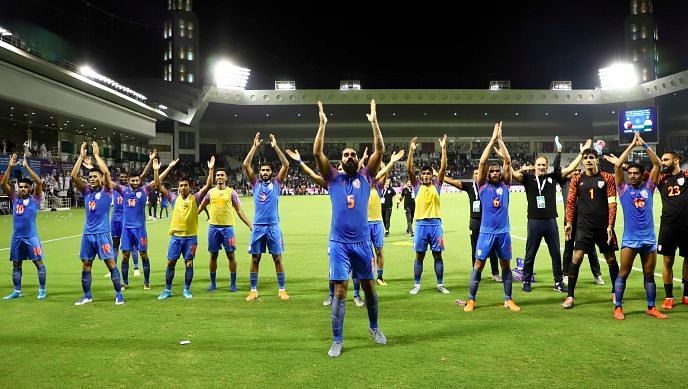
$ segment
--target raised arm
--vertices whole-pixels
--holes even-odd
[[[151,167],[153,159],[157,158],[157,151],[158,150],[154,149],[149,152],[149,160],[139,177],[141,182],[143,182],[149,171]]]
[[[405,152],[404,150],[400,150],[399,152],[394,152],[392,153],[390,161],[385,165],[382,168],[377,174],[375,177],[375,180],[378,181],[384,178],[387,174],[392,168],[394,164],[400,160],[404,156]]]
[[[376,109],[376,104],[374,99],[372,99],[370,105],[370,113],[366,115],[368,120],[371,124],[374,138],[373,144],[374,150],[369,159],[367,165],[368,171],[372,174],[377,173],[380,167],[380,162],[384,153],[384,144],[380,128],[377,120]]]
[[[34,182],[35,183],[34,190],[34,195],[38,197],[41,197],[43,193],[43,182],[39,175],[37,174],[31,169],[26,156],[24,156],[23,163],[24,168],[27,170],[30,176]]]
[[[661,168],[661,161],[656,153],[644,140],[639,134],[638,136],[638,142],[644,149],[647,153],[649,158],[653,165],[652,170],[651,168],[649,179],[656,185],[657,185]]]
[[[359,170],[366,166],[367,161],[369,156],[368,153],[368,147],[365,147],[362,157],[359,160],[358,168]]]
[[[208,162],[208,176],[206,182],[206,184],[200,189],[198,197],[200,198],[204,197],[207,192],[211,187],[213,182],[214,172],[215,160],[215,156],[211,156],[210,160]]]
[[[490,153],[492,149],[497,138],[500,127],[500,123],[495,123],[492,136],[490,140],[486,146],[480,158],[478,168],[478,172],[477,181],[478,185],[482,184],[485,180],[487,176],[488,170],[488,161]]]
[[[438,182],[442,183],[446,174],[447,162],[447,152],[446,148],[447,136],[445,133],[442,138],[438,139],[441,147],[441,155],[440,168],[438,174]]]
[[[93,150],[93,154],[96,161],[99,169],[105,178],[104,186],[109,189],[113,188],[114,184],[111,179],[109,170],[104,160],[100,157],[99,152],[99,146],[97,142],[93,140],[92,146]]]
[[[167,167],[160,175],[160,180],[163,181],[164,181],[167,176],[177,163],[178,163],[179,159],[177,159],[170,162]]]
[[[511,158],[507,148],[503,140],[502,135],[502,121],[499,124],[499,130],[498,141],[499,149],[501,152],[501,156],[503,159],[503,176],[504,182],[510,184],[512,181],[512,173],[513,169],[511,167]]]
[[[289,161],[279,147],[277,142],[273,134],[269,134],[270,139],[272,148],[276,153],[282,165],[279,172],[278,171],[277,177],[280,181],[284,181],[287,175],[289,168]]]
[[[306,163],[301,160],[298,150],[290,151],[292,150],[287,149],[286,152],[300,167],[315,183],[323,188],[326,188],[326,183],[322,176],[317,174],[309,167],[308,167]]]
[[[154,177],[154,184],[157,190],[164,196],[168,196],[168,192],[164,186],[162,184],[161,180],[159,176],[159,172],[160,164],[158,159],[153,159],[151,160],[152,164]]]
[[[615,183],[617,186],[622,184],[624,181],[624,174],[622,166],[627,159],[629,155],[638,143],[638,133],[636,132],[633,139],[628,146],[617,160],[614,165],[615,177]]]
[[[8,166],[6,171],[2,178],[1,185],[2,183],[3,192],[11,196],[14,191],[13,186],[9,185],[9,181],[11,173],[17,162],[17,154],[12,154],[10,158]]]
[[[443,180],[443,182],[453,186],[457,188],[457,189],[464,190],[463,183],[461,180],[450,178],[445,176]]]
[[[260,138],[260,132],[257,132],[254,138],[253,143],[251,148],[247,154],[243,162],[242,166],[250,183],[252,184],[256,181],[256,177],[254,171],[252,167],[252,161],[257,148],[261,145],[262,141]]]
[[[314,141],[313,150],[314,157],[319,170],[321,172],[323,179],[327,179],[330,174],[330,164],[329,160],[323,151],[325,130],[327,122],[327,117],[325,113],[321,102],[318,100],[319,116],[319,128]]]
[[[408,175],[411,185],[415,187],[417,183],[417,178],[415,174],[414,165],[414,155],[417,145],[417,137],[413,137],[410,142],[409,147],[409,153],[407,157],[407,163],[406,163]]]
[[[591,147],[592,143],[592,139],[588,139],[583,145],[579,145],[580,152],[572,162],[562,170],[561,175],[562,173],[562,178],[566,178],[579,166],[582,161],[583,156],[582,151]]]
[[[87,147],[87,143],[83,142],[80,149],[80,153],[78,158],[74,165],[70,175],[75,186],[79,191],[83,191],[85,185],[83,181],[79,176],[79,172],[82,163],[86,155]]]

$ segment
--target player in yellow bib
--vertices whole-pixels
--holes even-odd
[[[208,250],[210,254],[209,270],[210,274],[210,285],[207,290],[213,292],[216,288],[216,275],[218,254],[220,247],[224,247],[229,262],[230,280],[229,292],[237,292],[236,281],[237,264],[234,253],[236,249],[234,230],[234,210],[244,224],[251,230],[251,224],[241,208],[240,201],[237,192],[226,185],[227,179],[226,169],[220,168],[215,171],[216,186],[210,190],[204,198],[199,209],[199,213],[209,205],[210,223],[208,231]]]
[[[154,180],[156,188],[164,197],[168,199],[173,208],[169,231],[170,239],[167,257],[166,282],[165,290],[158,296],[158,300],[163,300],[172,296],[171,288],[175,273],[175,268],[179,256],[183,254],[185,265],[185,278],[183,296],[188,299],[192,298],[190,287],[193,277],[193,260],[195,256],[197,245],[198,217],[198,206],[212,184],[212,179],[215,160],[214,155],[208,163],[209,172],[205,186],[192,196],[190,189],[190,183],[187,177],[182,177],[178,183],[178,194],[167,191],[162,184],[158,173],[160,165],[157,159],[153,160]]]
[[[421,168],[419,181],[414,170],[413,157],[416,147],[416,136],[411,140],[407,162],[407,168],[409,176],[415,195],[415,210],[416,230],[414,238],[414,248],[416,255],[414,266],[414,286],[409,293],[415,296],[420,290],[420,283],[423,270],[423,261],[429,244],[434,260],[434,266],[437,282],[437,291],[444,294],[450,293],[443,285],[443,265],[442,252],[444,248],[444,242],[440,210],[440,194],[443,180],[445,176],[447,163],[446,142],[447,138],[446,133],[439,141],[441,148],[441,156],[440,167],[437,178],[433,178],[433,170],[431,166],[426,165]]]

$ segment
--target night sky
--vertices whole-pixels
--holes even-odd
[[[364,2],[309,2],[283,1],[267,6],[268,2],[195,0],[193,5],[200,22],[200,55],[206,70],[214,57],[229,56],[238,64],[253,69],[247,89],[272,89],[275,79],[295,80],[299,89],[316,88],[337,89],[340,79],[361,79],[363,88],[487,88],[490,80],[511,79],[512,88],[536,89],[545,88],[555,79],[572,80],[575,88],[594,88],[597,83],[597,69],[624,55],[624,22],[630,8],[628,0],[597,0],[416,2],[412,7],[396,8]],[[102,73],[117,79],[162,78],[163,24],[167,0],[0,0],[0,25],[38,43],[42,51],[53,51],[77,64],[88,63]],[[654,7],[660,40],[660,55],[666,74],[688,69],[688,0],[655,0]]]

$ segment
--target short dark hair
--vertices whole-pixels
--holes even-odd
[[[627,171],[631,169],[632,168],[637,168],[639,171],[642,176],[645,172],[645,168],[644,165],[638,163],[632,162],[627,165]]]
[[[592,148],[588,148],[581,151],[581,153],[582,156],[590,155],[590,154],[594,155],[597,160],[598,155],[597,151]]]
[[[546,163],[549,164],[549,161],[547,156],[543,155],[539,155],[535,158],[535,162],[536,160],[541,158],[545,159]]]
[[[103,173],[99,168],[95,167],[94,167],[90,169],[89,170],[89,175],[92,172],[97,172],[101,174],[102,176],[103,174]]]
[[[219,168],[215,169],[214,175],[215,174],[217,174],[219,172],[224,172],[226,176],[227,175],[229,174],[227,173],[226,169],[221,167],[222,168]]]
[[[273,164],[269,162],[259,163],[259,168],[262,168],[263,166],[267,166],[273,171],[275,170]]]
[[[432,168],[430,165],[424,165],[422,166],[420,171],[422,172],[424,171],[428,171],[432,172],[433,169]]]
[[[24,177],[17,179],[17,185],[21,184],[19,183],[24,183],[30,186],[34,183],[33,182],[31,179]]]
[[[679,161],[679,163],[681,163],[683,158],[682,157],[679,153],[673,150],[668,150],[663,153],[665,154],[671,154],[674,159],[678,159]]]

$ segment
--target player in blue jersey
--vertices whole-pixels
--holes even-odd
[[[327,117],[323,110],[322,103],[318,101],[319,115],[319,128],[314,142],[313,151],[320,172],[327,185],[331,202],[332,214],[329,242],[330,270],[330,278],[335,284],[335,296],[331,308],[331,320],[333,336],[333,342],[328,352],[329,357],[339,357],[342,349],[345,302],[347,292],[349,273],[353,272],[354,277],[359,279],[364,290],[369,322],[369,329],[375,343],[386,344],[387,340],[378,326],[378,298],[375,288],[373,269],[374,258],[369,242],[369,232],[367,222],[367,214],[371,185],[379,167],[384,150],[384,145],[379,126],[377,122],[375,101],[371,100],[371,113],[367,117],[372,126],[374,138],[374,151],[366,167],[358,171],[358,159],[356,151],[350,148],[345,148],[342,153],[343,174],[333,168],[324,152],[324,139]]]
[[[112,199],[112,190],[113,184],[106,164],[99,155],[99,145],[94,140],[93,144],[93,153],[98,167],[89,171],[88,186],[84,183],[79,174],[82,162],[86,155],[87,147],[86,141],[82,144],[79,157],[72,170],[71,177],[76,189],[83,192],[86,216],[81,244],[80,257],[82,261],[82,286],[84,293],[83,297],[78,300],[74,305],[84,305],[92,302],[91,286],[92,280],[91,268],[96,255],[105,263],[110,272],[113,285],[116,293],[115,302],[118,305],[124,304],[124,298],[121,292],[120,277],[114,258],[112,239],[110,233],[109,210]]]
[[[169,201],[167,197],[161,194],[160,205],[160,213],[159,218],[162,219],[163,209],[165,212],[165,218],[169,218]]]
[[[122,257],[121,266],[122,286],[124,289],[128,288],[129,259],[132,251],[138,251],[142,264],[144,276],[144,283],[143,288],[146,290],[150,289],[150,261],[148,255],[148,238],[146,229],[145,206],[147,198],[154,188],[154,183],[142,184],[141,177],[145,176],[143,173],[141,176],[135,175],[131,175],[128,180],[128,185],[123,186],[119,183],[114,184],[114,191],[120,194],[123,199],[123,218],[121,238],[121,243]],[[168,173],[176,164],[179,160],[175,160],[170,162],[167,168],[160,176],[160,180],[164,180]],[[151,162],[156,156],[156,151],[152,151],[150,157]]]
[[[622,306],[624,293],[626,286],[626,281],[631,271],[636,254],[640,254],[647,300],[647,315],[666,320],[668,316],[658,311],[655,304],[656,292],[656,286],[654,278],[654,270],[656,262],[657,248],[653,217],[653,196],[659,176],[661,161],[652,148],[644,141],[637,131],[633,141],[615,163],[615,181],[619,198],[623,209],[624,221],[624,229],[622,238],[620,270],[615,282],[615,306],[614,317],[619,320],[625,319]],[[648,178],[643,183],[644,167],[636,163],[630,163],[627,168],[628,182],[625,181],[622,166],[632,151],[637,146],[642,146],[647,153],[653,165]]]
[[[46,295],[46,270],[43,260],[42,244],[38,235],[36,225],[36,217],[39,210],[43,192],[41,178],[30,168],[26,155],[23,160],[23,166],[28,172],[35,185],[31,196],[32,181],[27,178],[19,178],[18,183],[18,190],[16,193],[8,181],[17,162],[17,155],[12,153],[7,170],[3,176],[1,182],[4,193],[9,195],[12,209],[13,221],[13,230],[10,249],[10,260],[13,264],[12,279],[14,288],[12,293],[4,297],[5,300],[14,299],[22,296],[21,280],[22,276],[22,265],[24,260],[32,260],[37,269],[39,284],[38,299],[44,299]]]
[[[508,209],[509,205],[509,195],[512,173],[510,156],[502,138],[502,122],[495,124],[492,136],[481,156],[479,164],[477,181],[479,186],[479,198],[482,209],[482,216],[479,236],[476,246],[476,260],[471,275],[470,281],[469,298],[463,310],[470,313],[475,307],[475,300],[486,258],[494,250],[499,258],[502,271],[502,278],[505,296],[504,307],[516,312],[520,311],[520,307],[515,304],[511,296],[513,276],[510,267],[510,262],[512,255]],[[495,143],[499,145],[493,149],[503,160],[502,165],[488,162],[489,155]]]
[[[280,192],[289,168],[289,162],[279,147],[273,134],[269,134],[271,146],[277,155],[281,163],[281,167],[277,175],[273,177],[273,165],[265,161],[259,164],[259,176],[256,175],[251,165],[255,153],[262,142],[257,131],[251,148],[246,156],[242,166],[252,188],[254,204],[254,220],[249,245],[249,252],[252,257],[250,269],[250,291],[245,301],[254,301],[258,296],[257,288],[259,267],[262,254],[268,249],[273,258],[278,284],[278,297],[282,300],[288,300],[289,297],[285,289],[285,278],[284,267],[282,263],[282,254],[284,250],[283,238],[279,223],[278,205]]]

